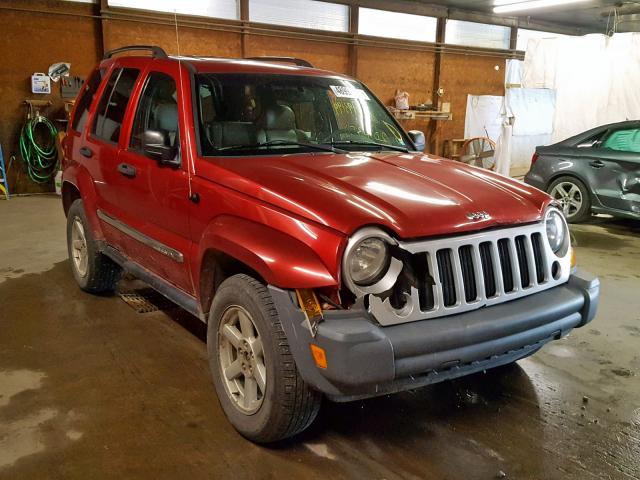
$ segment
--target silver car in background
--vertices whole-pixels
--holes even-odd
[[[614,216],[640,219],[640,121],[628,121],[600,126],[553,145],[537,147],[532,160],[531,168],[525,177],[525,182],[547,192],[559,202],[568,221],[575,223],[588,219],[592,213],[606,213]]]

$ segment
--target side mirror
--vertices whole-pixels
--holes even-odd
[[[426,145],[425,134],[421,131],[415,130],[411,130],[407,132],[410,138],[414,145],[416,150],[421,152],[424,151]]]
[[[162,165],[167,165],[175,167],[180,166],[180,161],[177,157],[177,148],[170,145],[169,134],[160,131],[148,130],[143,133],[142,141],[144,154],[156,160]]]

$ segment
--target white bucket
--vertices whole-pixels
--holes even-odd
[[[62,179],[62,172],[60,169],[56,174],[54,182],[55,186],[55,191],[57,195],[61,195]]]

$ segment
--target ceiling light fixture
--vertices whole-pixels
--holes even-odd
[[[496,0],[494,3],[495,7],[493,8],[494,13],[506,13],[534,9],[550,7],[555,7],[570,4],[588,1],[589,0],[539,0],[523,1],[516,3],[512,0]]]

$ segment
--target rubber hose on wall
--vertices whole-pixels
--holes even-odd
[[[21,156],[27,167],[28,175],[33,182],[40,183],[48,183],[57,171],[58,163],[58,158],[56,146],[56,140],[57,130],[53,123],[45,117],[39,115],[27,120],[22,129],[19,142],[19,147]],[[44,127],[41,143],[36,137],[36,129]]]

